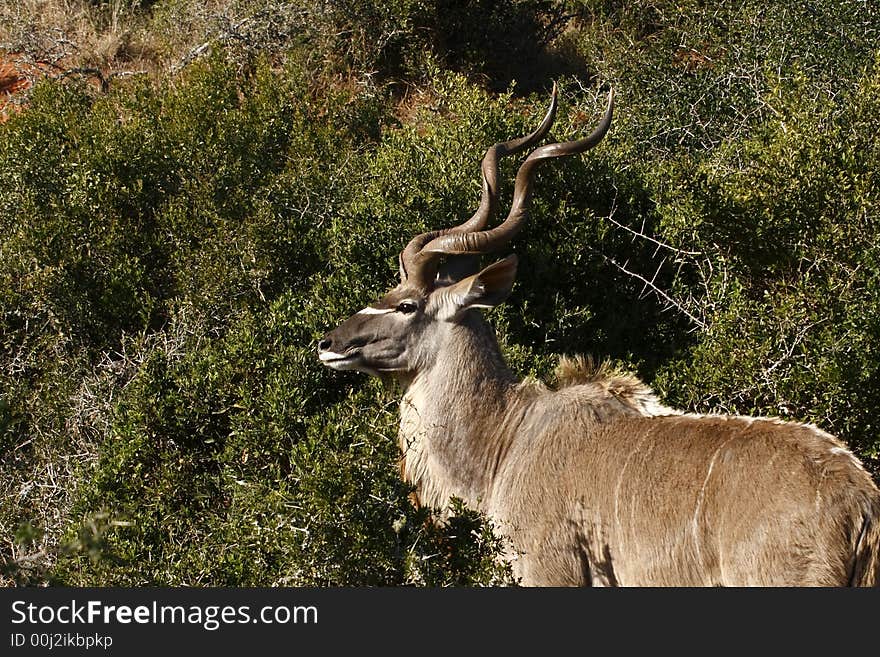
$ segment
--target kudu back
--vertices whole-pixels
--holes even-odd
[[[613,93],[598,128],[585,139],[541,146],[531,152],[518,170],[510,213],[496,228],[486,228],[497,206],[498,160],[535,145],[546,135],[554,119],[557,103],[555,87],[548,113],[533,134],[489,147],[482,162],[483,194],[477,213],[460,225],[415,236],[400,253],[400,284],[372,305],[359,311],[319,341],[319,359],[328,367],[396,378],[404,389],[399,436],[403,471],[423,504],[443,508],[454,495],[492,518],[511,546],[507,555],[523,585],[734,585],[880,585],[880,493],[868,473],[840,441],[813,426],[767,418],[687,414],[663,406],[637,378],[594,366],[587,358],[562,359],[554,389],[533,380],[519,381],[505,364],[493,332],[478,310],[501,303],[511,291],[518,261],[511,255],[480,270],[479,257],[507,246],[526,220],[536,169],[543,161],[586,151],[599,143],[612,123]]]

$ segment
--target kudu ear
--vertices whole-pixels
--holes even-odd
[[[489,308],[502,303],[510,294],[515,279],[518,261],[517,256],[511,255],[490,265],[479,272],[447,287],[442,288],[435,293],[440,297],[439,301],[441,305],[438,315],[441,319],[450,319],[460,312],[468,308],[483,307]]]

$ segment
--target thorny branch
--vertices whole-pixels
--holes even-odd
[[[684,315],[702,330],[707,330],[707,324],[686,309],[683,304],[677,301],[655,284],[656,278],[665,263],[665,259],[658,267],[654,275],[650,280],[637,273],[627,269],[628,262],[622,265],[609,256],[602,254],[603,258],[622,272],[640,281],[644,284],[643,290],[649,289],[663,299],[668,305]]]
[[[607,218],[607,219],[616,226],[632,234],[634,240],[638,238],[646,240],[656,245],[655,255],[661,248],[666,249],[678,254],[690,256],[697,256],[702,255],[702,252],[696,251],[688,251],[676,248],[647,235],[644,232],[644,223],[641,230],[637,231],[617,221],[614,217],[614,213],[616,209],[616,204]]]
[[[107,73],[96,67],[67,67],[63,65],[63,60],[79,48],[74,43],[59,36],[59,45],[68,46],[74,50],[55,49],[48,53],[32,52],[25,52],[17,53],[15,57],[10,57],[9,61],[17,65],[18,69],[17,73],[20,78],[28,81],[30,87],[40,78],[46,78],[60,80],[75,76],[96,79],[103,94],[109,90],[110,84],[114,79],[146,74],[146,70],[135,70],[115,71]],[[0,49],[5,46],[0,43]]]
[[[663,258],[650,279],[628,268],[629,260],[622,265],[614,259],[601,252],[597,251],[602,258],[623,273],[639,281],[643,284],[642,294],[649,290],[663,300],[667,306],[679,312],[686,317],[698,328],[705,331],[709,325],[685,306],[685,304],[675,299],[655,283],[668,258]],[[681,265],[688,261],[696,261],[695,257],[703,255],[701,251],[691,251],[674,247],[645,233],[644,224],[637,230],[625,225],[614,218],[617,207],[617,200],[615,195],[610,212],[606,218],[616,227],[629,233],[633,242],[640,240],[653,244],[654,248],[653,256],[657,255],[662,248],[678,256],[676,260]],[[702,270],[697,263],[698,270]]]

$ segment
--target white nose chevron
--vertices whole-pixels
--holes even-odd
[[[393,313],[396,310],[392,308],[376,308],[368,306],[357,312],[357,314],[374,315]]]

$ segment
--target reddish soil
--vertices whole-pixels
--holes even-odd
[[[32,86],[36,80],[48,74],[51,68],[48,64],[42,63],[33,64],[25,62],[23,57],[16,53],[0,53],[0,122],[6,121],[11,112],[18,111],[22,105],[16,101]]]
[[[26,104],[26,93],[40,78],[51,77],[59,79],[85,79],[98,89],[106,91],[107,79],[103,71],[92,68],[66,68],[64,61],[52,63],[35,61],[20,53],[5,53],[0,50],[0,123],[4,122],[15,112],[20,111]]]

